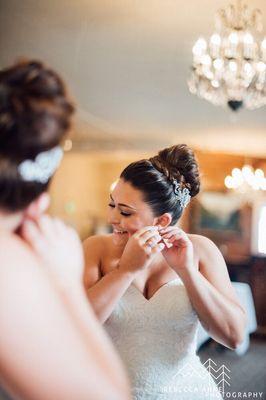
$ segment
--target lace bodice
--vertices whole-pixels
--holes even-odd
[[[202,379],[210,381],[209,375],[196,356],[196,346],[198,323],[198,317],[191,304],[184,285],[179,277],[161,287],[148,301],[137,288],[132,284],[120,300],[110,317],[104,324],[105,328],[111,337],[128,371],[133,390],[133,398],[149,400],[158,399],[206,399],[211,397],[187,397],[187,395],[181,395],[178,388],[188,384],[188,377],[184,376],[180,371],[190,370],[189,374],[191,379],[191,368],[196,370],[197,377],[192,379],[195,384],[199,384],[199,375],[202,383]],[[211,381],[212,389],[216,391],[215,384]]]

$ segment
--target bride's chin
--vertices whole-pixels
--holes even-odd
[[[113,233],[112,235],[113,243],[118,246],[123,246],[123,245],[125,246],[129,238],[128,234],[119,234]]]

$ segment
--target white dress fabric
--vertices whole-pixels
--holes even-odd
[[[132,284],[125,293],[104,325],[120,355],[130,378],[132,390],[132,399],[137,400],[195,400],[222,399],[221,394],[206,368],[202,365],[196,353],[197,332],[199,323],[197,315],[191,304],[184,285],[182,279],[178,278],[162,286],[148,301],[137,288]]]

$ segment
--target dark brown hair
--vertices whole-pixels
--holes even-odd
[[[181,216],[183,210],[174,191],[175,187],[174,182],[179,183],[181,189],[187,188],[191,197],[195,196],[200,191],[200,182],[198,165],[193,152],[185,143],[161,150],[156,156],[149,159],[145,159],[132,163],[123,170],[119,178],[121,178],[143,193],[144,199],[151,207],[155,216],[159,216],[165,213],[170,213],[172,216],[171,226],[175,224]]]
[[[23,209],[42,193],[47,190],[50,180],[45,184],[38,182],[24,182],[18,172],[18,165],[24,160],[29,159],[33,160],[39,153],[50,149],[58,145],[70,126],[70,121],[74,108],[67,96],[65,86],[58,74],[38,61],[22,61],[10,67],[0,71],[0,207],[11,211],[15,211]]]

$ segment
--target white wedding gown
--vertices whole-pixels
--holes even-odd
[[[111,337],[127,369],[132,389],[132,396],[134,400],[191,400],[223,399],[218,389],[207,370],[201,363],[196,353],[196,340],[198,325],[198,317],[191,304],[184,285],[179,277],[161,287],[150,300],[146,299],[138,289],[132,284],[125,293],[104,325],[105,329]]]

